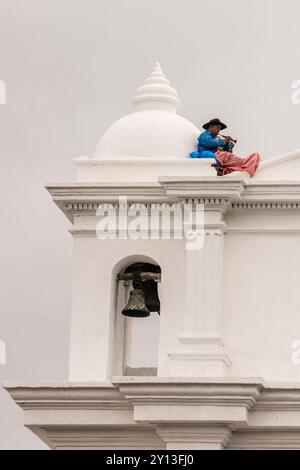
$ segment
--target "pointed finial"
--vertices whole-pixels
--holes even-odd
[[[158,61],[156,62],[152,72],[143,85],[136,90],[136,94],[132,101],[137,111],[142,110],[150,110],[154,109],[167,110],[176,113],[179,103],[177,90],[170,86],[170,83],[165,76]]]

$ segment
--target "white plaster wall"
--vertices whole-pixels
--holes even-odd
[[[189,176],[215,176],[215,169],[210,166],[215,161],[212,159],[204,159],[206,160],[188,158],[188,153],[183,153],[181,159],[171,158],[146,158],[146,157],[122,159],[121,158],[112,160],[108,159],[99,160],[84,158],[75,159],[77,174],[77,182],[114,182],[119,183],[131,181],[132,182],[156,182],[159,176]]]
[[[161,305],[158,375],[168,375],[169,360],[167,353],[176,346],[176,342],[183,320],[183,290],[184,282],[183,261],[184,253],[182,240],[100,240],[94,236],[76,236],[74,243],[74,258],[73,291],[70,348],[70,380],[105,380],[111,376],[112,357],[114,346],[113,342],[114,334],[114,320],[115,306],[113,301],[114,293],[111,287],[114,282],[115,276],[120,269],[140,259],[140,256],[148,256],[161,266],[162,274],[162,281],[160,287],[160,295]]]
[[[223,315],[222,320],[223,338],[232,362],[230,374],[234,376],[260,376],[268,380],[276,380],[297,381],[300,377],[300,367],[292,363],[291,356],[293,351],[291,347],[294,340],[300,338],[300,299],[299,292],[300,256],[300,233],[296,233],[299,226],[299,216],[291,214],[282,215],[278,214],[268,215],[263,212],[247,211],[243,214],[228,215],[227,221],[231,227],[241,231],[225,235],[223,299]],[[241,233],[246,226],[253,233]],[[287,233],[283,233],[287,227],[296,229]]]

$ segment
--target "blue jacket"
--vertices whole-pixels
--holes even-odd
[[[208,131],[203,131],[198,138],[198,151],[201,155],[201,152],[209,150],[210,151],[214,153],[218,150],[218,147],[222,147],[222,150],[231,152],[233,146],[229,143],[225,143],[225,139],[219,138],[214,138],[212,134]]]
[[[208,131],[203,131],[198,138],[198,151],[194,151],[189,154],[191,158],[211,158],[215,159],[216,163],[219,164],[219,162],[215,155],[219,147],[222,147],[222,150],[230,152],[232,151],[233,144],[229,143],[225,143],[225,139],[219,138],[214,138],[212,134]]]

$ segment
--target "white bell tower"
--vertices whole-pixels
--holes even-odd
[[[74,263],[70,355],[70,380],[110,380],[113,375],[127,375],[128,371],[163,376],[226,376],[230,361],[221,338],[222,249],[225,226],[223,218],[231,198],[237,196],[243,187],[242,178],[226,180],[216,188],[215,181],[204,181],[203,176],[215,175],[210,161],[192,161],[187,154],[195,147],[199,130],[176,113],[179,102],[176,90],[171,88],[158,63],[144,85],[138,88],[133,101],[135,112],[115,122],[100,140],[93,159],[77,158],[78,180],[77,185],[48,187],[50,193],[72,222],[72,234],[74,238]],[[117,275],[131,264],[145,260],[161,268],[159,291],[161,301],[161,316],[154,313],[147,319],[124,318],[121,313],[130,290],[128,283],[117,282]],[[101,235],[100,229],[110,217],[115,217],[117,227],[110,227],[105,236]],[[186,237],[187,230],[192,237],[197,232],[201,238],[195,247]],[[197,208],[199,228],[191,224]],[[157,222],[154,232],[152,217],[155,209]]]
[[[115,122],[100,139],[93,158],[76,158],[77,182],[46,186],[54,201],[70,221],[74,244],[72,309],[70,343],[69,377],[63,382],[42,382],[27,384],[11,384],[6,387],[14,399],[25,410],[25,424],[52,448],[141,449],[300,449],[300,389],[295,359],[299,356],[297,334],[300,330],[300,306],[297,288],[300,272],[299,238],[300,234],[300,152],[296,151],[264,162],[253,178],[239,171],[219,178],[212,166],[213,159],[189,159],[189,152],[195,150],[200,130],[176,112],[179,104],[176,90],[171,86],[157,62],[149,78],[136,92],[133,112]],[[160,304],[158,315],[142,287],[141,273],[154,282]],[[147,316],[140,318],[127,316],[129,299],[135,313],[141,306]],[[136,273],[137,265],[144,268],[137,278],[128,273]]]

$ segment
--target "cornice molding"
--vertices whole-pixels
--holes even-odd
[[[235,202],[231,203],[231,209],[236,210],[263,210],[290,211],[295,211],[300,210],[300,201],[278,201],[274,202],[266,201],[241,201],[239,202]]]
[[[257,430],[251,429],[249,430],[242,430],[233,433],[226,449],[230,450],[287,450],[292,449],[299,450],[300,446],[300,431],[291,429],[277,430],[263,429],[265,430]]]
[[[244,175],[239,174],[227,179],[218,177],[158,177],[157,181],[165,190],[168,195],[182,198],[185,197],[212,198],[226,200],[239,200],[244,190],[247,180]]]
[[[236,227],[234,228],[228,228],[225,235],[239,235],[249,236],[253,235],[272,236],[276,235],[277,236],[299,236],[300,232],[300,228],[288,228],[284,229],[280,228],[263,228],[259,227],[255,228],[250,228]]]
[[[56,386],[47,385],[43,386],[26,386],[22,387],[14,386],[7,386],[5,387],[17,404],[25,410],[42,409],[40,410],[59,409],[130,409],[131,407],[129,403],[125,401],[123,396],[117,388],[113,386],[80,386]]]
[[[141,449],[145,450],[150,449],[165,449],[165,445],[157,433],[154,426],[141,426],[135,424],[135,426],[128,426],[120,425],[116,427],[112,427],[104,426],[100,427],[90,426],[66,427],[60,426],[52,426],[46,427],[47,444],[54,443],[55,449],[67,449],[80,447],[86,449],[110,449],[114,450],[119,449]]]
[[[75,447],[80,449],[86,447],[123,449],[138,448],[172,447],[176,442],[205,447],[218,442],[230,449],[253,448],[300,448],[300,387],[294,384],[276,384],[268,385],[260,378],[210,378],[120,377],[115,377],[112,384],[97,385],[93,383],[77,384],[71,383],[41,383],[30,386],[6,385],[5,387],[19,406],[25,410],[25,424],[53,448]]]
[[[242,175],[229,178],[213,177],[189,177],[159,177],[157,183],[84,183],[54,184],[46,186],[54,201],[72,222],[75,215],[93,215],[100,203],[109,203],[118,204],[120,196],[126,196],[129,204],[138,203],[149,204],[153,203],[162,204],[183,203],[204,204],[208,211],[220,211],[224,214],[229,210],[255,210],[296,211],[300,210],[300,183],[290,182],[251,182]]]
[[[114,382],[125,398],[135,405],[140,404],[164,405],[168,404],[177,405],[200,405],[211,406],[215,405],[232,406],[242,406],[249,410],[254,404],[259,396],[262,385],[258,383],[239,384],[235,383],[189,383],[183,382],[179,383],[173,382],[171,386],[168,382],[162,383],[155,382],[151,383],[125,382]]]
[[[254,405],[253,411],[300,411],[300,390],[297,388],[292,388],[288,389],[284,388],[267,388],[262,391],[259,401]]]

